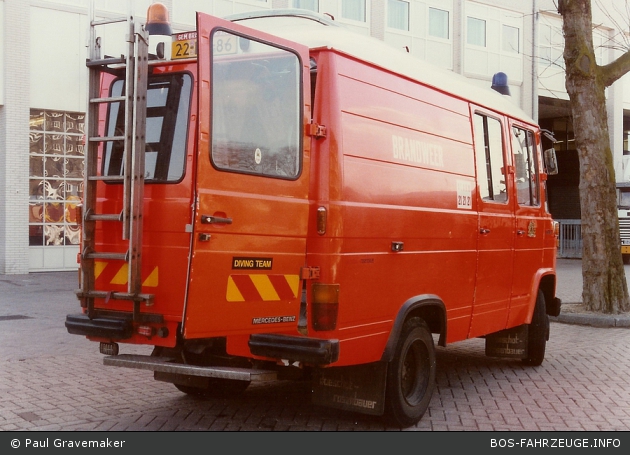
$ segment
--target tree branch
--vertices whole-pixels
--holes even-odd
[[[620,78],[630,71],[630,51],[628,51],[612,62],[604,66],[600,67],[601,79],[606,88],[611,85]]]

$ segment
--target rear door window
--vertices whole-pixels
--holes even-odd
[[[214,33],[214,48],[212,66],[212,141],[211,157],[214,167],[223,170],[286,179],[295,179],[299,176],[301,164],[301,132],[300,128],[302,115],[301,102],[301,65],[298,56],[291,51],[221,31]],[[243,53],[242,48],[246,48],[247,53]]]

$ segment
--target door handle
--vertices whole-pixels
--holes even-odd
[[[202,215],[201,218],[201,223],[204,224],[232,224],[232,220],[231,218],[227,218],[215,216],[206,215]]]
[[[517,230],[517,235],[519,236],[523,236],[525,233],[525,231],[523,230]]]
[[[480,234],[485,235],[489,234],[490,233],[490,229],[485,228],[481,228],[480,230]]]

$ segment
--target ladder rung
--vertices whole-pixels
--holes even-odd
[[[108,176],[97,175],[93,176],[88,176],[88,180],[91,181],[102,181],[109,182],[120,183],[124,182],[124,177],[122,176],[116,175]]]
[[[115,260],[128,261],[128,254],[126,253],[99,252],[93,252],[91,253],[87,253],[83,255],[85,259],[98,259]]]
[[[118,214],[90,214],[86,215],[86,220],[89,221],[122,221],[122,213]]]
[[[116,17],[114,18],[95,20],[91,21],[91,25],[94,26],[104,25],[113,23],[124,22],[125,22],[129,19],[126,17]]]
[[[116,300],[122,300],[145,301],[150,306],[153,302],[154,298],[154,294],[134,294],[122,292],[112,292],[95,290],[89,291],[85,291],[77,290],[76,294],[78,298],[108,298]]]
[[[89,140],[91,142],[106,142],[121,141],[125,139],[125,137],[123,136],[105,136],[103,137],[97,136],[93,137],[90,137]]]
[[[123,102],[126,100],[126,96],[122,95],[124,96],[113,97],[95,98],[90,99],[90,103],[96,104],[105,103]]]
[[[117,57],[119,58],[111,57],[113,58],[109,58],[94,60],[87,60],[86,62],[86,66],[89,67],[95,67],[106,66],[116,64],[123,64],[127,61],[123,58]]]

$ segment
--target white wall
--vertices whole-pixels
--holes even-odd
[[[86,36],[86,17],[77,13],[65,12],[37,7],[31,7],[31,45],[30,62],[31,70],[30,101],[31,107],[75,111],[85,111],[85,82]]]
[[[464,61],[464,74],[469,77],[476,78],[491,79],[494,73],[501,71],[507,74],[510,84],[519,85],[523,82],[523,53],[525,48],[523,38],[525,34],[524,26],[525,22],[523,13],[507,10],[472,2],[466,2],[463,21]],[[467,44],[467,17],[472,17],[486,21],[486,46],[484,47]],[[519,28],[519,53],[503,51],[503,25]]]
[[[440,67],[451,70],[453,69],[453,62],[454,24],[453,20],[454,16],[453,4],[452,0],[409,0],[410,6],[409,18],[410,30],[405,31],[387,27],[387,22],[385,22],[384,42],[398,49],[408,48],[411,54]],[[428,32],[429,24],[428,11],[429,7],[434,7],[449,12],[449,39],[442,39],[430,36]],[[387,4],[385,7],[385,16],[383,20],[387,21]]]
[[[4,104],[4,93],[5,89],[4,84],[4,33],[0,30],[0,105]],[[3,26],[4,31],[4,1],[0,1],[0,22]]]

